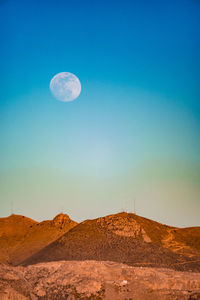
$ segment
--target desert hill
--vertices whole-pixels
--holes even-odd
[[[70,219],[68,215],[64,214],[59,214],[52,220],[44,221],[40,223],[20,215],[12,215],[6,218],[0,218],[0,261],[6,263],[15,264],[19,263],[23,260],[44,247],[61,236],[77,224],[76,222]]]
[[[38,222],[24,216],[11,214],[13,215],[8,216],[10,217],[0,218],[0,261],[5,263],[10,261],[9,260],[9,253],[13,250],[16,245],[22,241],[30,229],[30,227],[38,224]]]
[[[105,217],[92,220],[87,220],[79,224],[52,243],[33,255],[23,262],[24,265],[35,264],[35,263],[44,262],[66,260],[86,260],[113,261],[123,263],[134,266],[163,267],[167,267],[179,270],[187,270],[200,271],[200,253],[198,250],[198,244],[200,239],[199,228],[190,230],[199,239],[196,242],[187,235],[187,228],[180,233],[182,229],[161,224],[157,222],[129,213],[118,213],[120,214],[110,215]],[[177,250],[178,243],[181,247]],[[178,237],[176,242],[176,234]],[[175,244],[171,243],[175,240]]]

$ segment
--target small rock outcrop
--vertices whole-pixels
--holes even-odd
[[[113,232],[115,234],[120,236],[133,237],[137,239],[142,240],[146,242],[151,242],[150,238],[142,227],[140,223],[138,223],[134,218],[126,217],[129,215],[126,213],[122,213],[115,216],[111,215],[106,217],[99,218],[97,221],[100,227],[105,228],[109,231]]]
[[[75,226],[76,224],[77,226],[77,223],[70,219],[68,215],[66,214],[61,213],[56,216],[55,217],[52,221],[53,224],[58,227],[63,229],[63,228],[67,226],[69,228],[71,225],[71,228]]]

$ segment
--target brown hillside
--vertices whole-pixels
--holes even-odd
[[[188,228],[170,228],[167,230],[168,232],[166,236],[164,238],[162,242],[164,246],[168,248],[177,253],[181,253],[191,257],[198,255],[199,252],[200,254],[200,227],[192,227]]]
[[[168,231],[176,229],[132,214],[124,213],[107,216],[103,218],[99,218],[94,220],[88,220],[81,223],[52,243],[31,257],[24,261],[23,265],[34,264],[40,262],[67,260],[87,260],[110,261],[120,262],[135,266],[169,267],[179,270],[187,270],[200,271],[200,256],[191,259],[185,255],[175,253],[163,246],[163,240],[168,235]]]
[[[35,221],[31,219],[24,216],[11,214],[13,215],[8,216],[10,217],[0,218],[0,262],[5,262],[3,263],[9,262],[9,254],[16,245],[21,241],[22,241],[28,232],[31,226],[33,226],[39,224]]]
[[[0,218],[0,258],[2,262],[7,262],[13,264],[19,263],[34,253],[38,251],[50,243],[54,241],[76,225],[77,223],[71,220],[68,215],[64,214],[60,214],[53,219],[54,220],[44,221],[39,223],[23,216],[17,216],[13,215],[7,218]]]

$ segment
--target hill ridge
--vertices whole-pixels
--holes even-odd
[[[74,227],[59,238],[23,262],[24,265],[33,264],[40,262],[67,260],[109,260],[125,263],[131,265],[144,265],[160,267],[170,267],[179,270],[191,269],[200,271],[200,247],[196,249],[191,244],[188,248],[186,236],[184,246],[186,247],[180,247],[181,251],[179,252],[176,247],[174,248],[168,243],[166,238],[169,234],[169,230],[176,239],[176,233],[181,229],[156,222],[131,213],[118,213],[94,219],[86,220]],[[198,241],[200,241],[200,230],[199,237]],[[182,238],[179,235],[179,240]],[[195,262],[197,262],[194,267]]]
[[[73,227],[77,225],[77,222],[71,220],[67,214],[59,214],[54,217],[53,220],[47,220],[40,222],[35,221],[22,215],[14,215],[14,214],[4,218],[0,218],[0,261],[6,263],[15,264],[19,263],[26,258],[32,254],[38,251],[50,243],[55,240],[66,232]]]

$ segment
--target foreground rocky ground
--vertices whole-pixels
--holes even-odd
[[[113,262],[101,261],[61,261],[55,262],[42,263],[25,267],[13,267],[6,265],[0,265],[0,300],[21,300],[30,299],[34,300],[39,299],[66,299],[70,300],[81,299],[101,299],[116,300],[120,299],[127,300],[159,300],[172,299],[191,300],[200,299],[200,273],[188,272],[182,272],[161,268],[132,267],[127,265]]]

